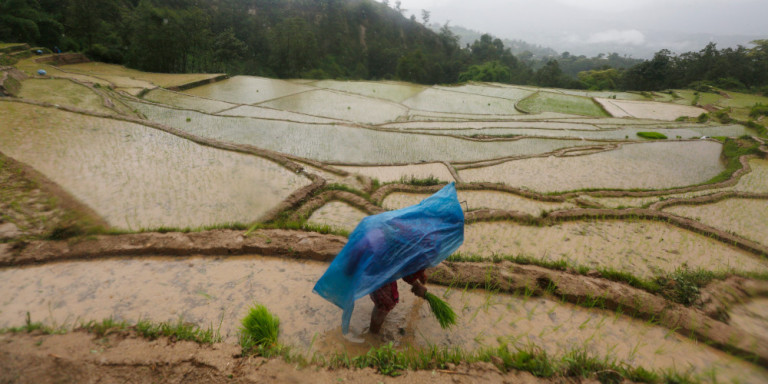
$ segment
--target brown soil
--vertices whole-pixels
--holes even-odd
[[[503,382],[526,383],[572,382],[593,383],[597,381],[588,379],[538,379],[528,373],[515,371],[503,373],[490,363],[463,364],[429,371],[407,371],[395,378],[380,375],[373,369],[330,369],[313,366],[299,367],[277,358],[241,357],[238,346],[225,344],[201,345],[191,342],[176,342],[166,339],[151,341],[139,338],[130,332],[120,332],[99,338],[82,330],[62,335],[45,335],[38,333],[0,334],[0,382],[6,383],[145,383],[152,382],[175,383],[302,383],[306,382],[325,383],[353,382],[358,383],[498,383]]]

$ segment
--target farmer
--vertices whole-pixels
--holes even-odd
[[[399,301],[399,294],[396,280],[384,285],[377,290],[371,293],[370,296],[375,305],[371,317],[371,321],[369,330],[373,334],[378,334],[385,319],[388,314],[396,305]],[[425,298],[427,290],[424,285],[426,282],[426,277],[424,269],[405,277],[402,279],[412,286],[411,290],[417,297]]]

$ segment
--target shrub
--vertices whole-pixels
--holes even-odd
[[[709,115],[706,113],[701,113],[697,118],[697,122],[702,123],[704,123],[708,121],[709,119]]]
[[[648,139],[667,139],[667,136],[663,134],[656,132],[637,132],[637,136]]]
[[[753,118],[757,118],[760,116],[768,116],[768,105],[758,104],[757,104],[752,107],[750,111],[749,116]]]
[[[734,120],[729,116],[728,112],[730,112],[727,109],[723,110],[719,110],[711,113],[711,117],[718,119],[721,123],[726,124],[731,122]]]

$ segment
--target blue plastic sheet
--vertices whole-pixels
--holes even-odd
[[[364,218],[350,235],[349,240],[314,287],[313,291],[343,309],[342,322],[342,333],[347,334],[355,300],[370,294],[385,284],[438,264],[456,250],[464,241],[464,215],[458,200],[454,183],[451,183],[417,205]]]

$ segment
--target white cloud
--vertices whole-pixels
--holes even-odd
[[[645,43],[646,39],[643,33],[634,29],[629,30],[608,30],[592,34],[587,38],[586,42],[591,44],[598,43],[610,43],[634,45],[641,45]]]

